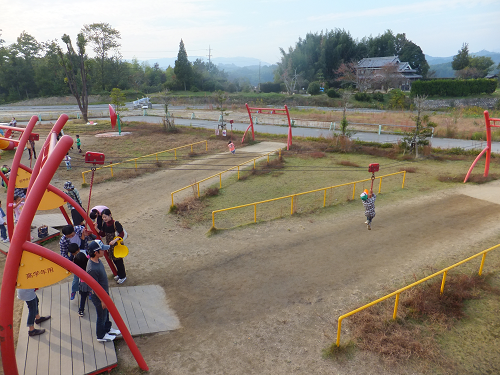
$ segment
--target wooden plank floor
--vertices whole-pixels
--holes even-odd
[[[24,305],[16,352],[19,374],[32,375],[82,375],[92,373],[116,365],[117,359],[113,342],[102,343],[97,341],[95,335],[95,308],[91,302],[87,301],[84,318],[78,317],[79,295],[74,300],[70,302],[71,283],[62,283],[38,290],[37,294],[40,301],[40,315],[51,315],[51,319],[41,324],[41,328],[47,329],[44,334],[34,337],[29,337],[26,325],[28,310],[26,305]],[[114,287],[110,288],[110,294],[127,327],[133,336],[150,333],[154,333],[176,329],[180,327],[179,321],[175,314],[168,306],[163,288],[155,285],[150,286]],[[117,324],[112,324],[115,329]]]

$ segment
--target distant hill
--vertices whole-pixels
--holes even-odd
[[[453,60],[453,56],[445,57],[435,57],[426,55],[426,60],[430,66],[430,70],[436,70],[436,78],[453,78],[455,71],[451,68],[451,63]],[[500,53],[496,52],[492,52],[484,50],[474,53],[470,55],[479,56],[491,57],[497,67],[500,62]],[[493,71],[498,73],[498,68]]]
[[[260,61],[260,60],[255,58],[241,57],[232,57],[230,58],[220,57],[218,58],[212,58],[210,61],[216,65],[224,64],[222,65],[234,65],[237,67],[243,67],[256,65],[267,66],[272,65],[268,63]],[[165,58],[144,60],[140,60],[140,62],[147,62],[151,67],[157,62],[160,68],[165,69],[169,66],[174,67],[177,57],[171,57],[169,58]],[[205,62],[208,62],[208,58],[205,56],[188,56],[189,61],[193,62],[198,59],[200,59]]]
[[[228,75],[229,81],[239,80],[245,82],[243,81],[248,81],[251,85],[256,86],[259,84],[259,65],[254,65],[242,67],[239,67],[234,64],[218,64],[217,66],[220,70],[224,70]],[[277,67],[276,65],[264,66],[261,63],[260,70],[260,81],[261,83],[274,81],[274,71]]]

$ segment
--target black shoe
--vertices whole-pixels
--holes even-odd
[[[47,316],[43,317],[38,318],[40,319],[35,319],[35,323],[38,324],[39,324],[50,319],[52,317],[50,316]]]
[[[84,311],[83,310],[79,310],[78,313],[79,317],[83,317],[84,315]]]
[[[45,329],[35,329],[33,330],[29,330],[29,336],[35,336],[43,334],[45,331]]]

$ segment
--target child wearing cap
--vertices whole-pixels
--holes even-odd
[[[375,216],[375,205],[376,195],[372,193],[363,192],[360,196],[362,202],[365,209],[365,215],[367,219],[365,222],[366,225],[368,230],[371,230],[371,225],[372,221]]]

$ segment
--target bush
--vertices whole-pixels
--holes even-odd
[[[307,89],[307,93],[308,93],[311,95],[318,95],[320,92],[320,86],[318,82],[311,82],[308,87]]]
[[[375,92],[377,93],[373,93],[372,96],[373,99],[379,102],[384,102],[384,95],[380,92]]]
[[[273,92],[278,93],[281,91],[281,87],[280,83],[267,82],[265,83],[261,83],[260,86],[260,91],[264,93],[269,93]]]
[[[456,80],[442,80],[417,81],[412,84],[411,91],[411,95],[421,95],[451,97],[461,97],[476,94],[483,94],[481,93],[492,94],[496,89],[497,85],[497,81],[492,79],[478,79]]]
[[[330,98],[339,98],[341,95],[334,89],[332,88],[327,91],[327,96]]]
[[[367,102],[369,102],[371,99],[370,95],[366,93],[362,92],[357,92],[354,96],[355,100],[362,102],[362,101]]]

